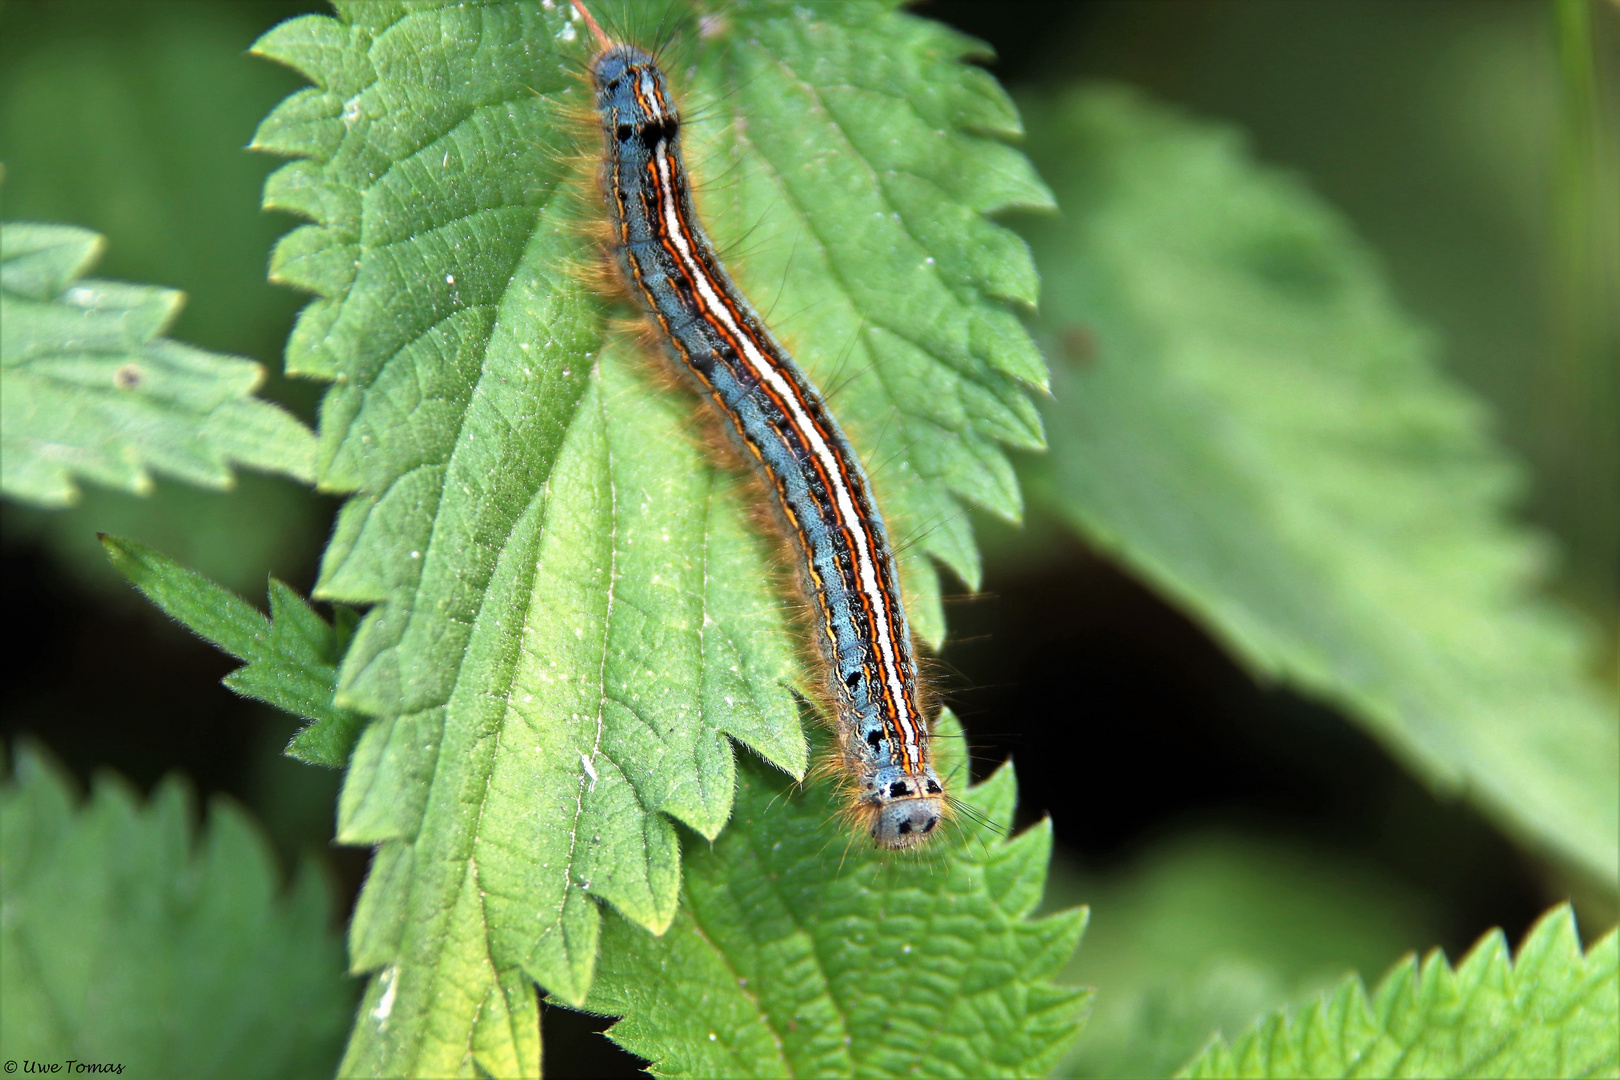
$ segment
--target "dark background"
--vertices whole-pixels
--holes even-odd
[[[939,0],[916,9],[990,42],[1001,58],[989,66],[1014,91],[1100,77],[1131,82],[1194,112],[1244,125],[1262,159],[1297,170],[1352,219],[1384,258],[1403,302],[1444,337],[1449,368],[1497,407],[1502,438],[1532,466],[1535,486],[1524,513],[1564,545],[1559,590],[1613,634],[1615,551],[1610,523],[1588,507],[1616,492],[1601,462],[1603,431],[1568,419],[1559,402],[1591,392],[1551,361],[1559,346],[1556,146],[1559,82],[1553,6],[1526,0],[1101,0],[1016,4]],[[989,557],[983,595],[952,600],[945,691],[969,729],[980,770],[1012,755],[1020,773],[1023,821],[1050,814],[1066,859],[1091,874],[1125,873],[1140,852],[1185,827],[1213,822],[1345,856],[1426,899],[1441,943],[1453,957],[1493,924],[1515,939],[1566,884],[1507,844],[1466,805],[1436,799],[1332,709],[1257,683],[1185,616],[1045,521],[1023,542],[984,522]],[[6,220],[63,221],[98,229],[111,243],[97,276],[183,287],[191,300],[171,336],[276,367],[299,297],[264,283],[268,247],[292,220],[258,211],[259,185],[276,161],[242,151],[259,119],[301,81],[242,52],[262,30],[320,4],[261,2],[95,4],[9,0],[0,11],[0,200]],[[219,686],[233,662],[156,614],[105,569],[89,536],[98,528],[140,536],[257,601],[266,568],[307,594],[335,505],[275,479],[247,478],[233,494],[200,494],[165,485],[150,502],[94,491],[76,511],[51,516],[6,505],[0,587],[10,628],[0,711],[6,741],[40,740],[82,780],[112,768],[144,788],[178,769],[204,794],[224,792],[252,807],[286,860],[313,851],[330,866],[343,920],[363,875],[368,853],[329,845],[338,776],[279,756],[294,722]],[[547,1075],[610,1075],[635,1069],[577,1014],[546,1010]],[[265,392],[312,422],[320,388],[272,377]],[[1600,31],[1615,42],[1616,8],[1599,5]]]

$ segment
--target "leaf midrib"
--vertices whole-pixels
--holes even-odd
[[[598,708],[595,720],[596,727],[590,759],[592,770],[600,756],[606,705],[609,699],[606,675],[612,650],[612,634],[618,578],[620,509],[610,422],[606,412],[605,394],[598,393],[597,407],[603,427],[609,512],[612,524],[608,536],[609,562],[601,639],[602,656],[598,666],[597,685]],[[589,777],[583,770],[576,783],[576,808],[570,824],[568,849],[563,870],[565,881],[556,906],[556,923],[560,924],[573,882],[574,853],[577,846],[578,826],[585,813],[584,805]],[[654,813],[646,807],[636,786],[631,782],[630,787],[644,811],[650,816]],[[600,360],[594,365],[593,376],[600,387],[601,378]],[[614,761],[615,768],[625,771]]]

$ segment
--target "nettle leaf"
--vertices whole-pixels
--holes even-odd
[[[312,434],[281,408],[251,396],[265,376],[259,364],[186,346],[160,336],[179,312],[184,295],[173,290],[83,278],[104,249],[103,238],[87,230],[58,225],[0,224],[0,489],[6,496],[47,507],[67,507],[78,499],[75,478],[143,495],[152,488],[155,471],[198,486],[223,489],[233,485],[232,464],[313,481],[315,444]]]
[[[15,774],[0,785],[0,1043],[0,1057],[119,1065],[135,1076],[330,1077],[352,1002],[338,939],[328,931],[327,886],[314,866],[307,867],[283,896],[272,853],[259,830],[242,811],[223,799],[211,802],[206,830],[193,842],[195,806],[183,782],[164,780],[145,804],[121,778],[103,776],[87,804],[79,805],[67,777],[25,744],[16,757]]]
[[[561,1002],[583,1002],[593,976],[603,901],[635,925],[662,932],[675,917],[681,872],[675,820],[712,839],[728,820],[735,784],[733,737],[796,777],[808,760],[791,687],[802,680],[790,607],[775,590],[772,545],[746,517],[751,496],[698,444],[688,396],[659,386],[632,342],[607,332],[609,306],[581,272],[597,258],[581,226],[601,218],[572,150],[594,153],[597,136],[567,118],[589,107],[579,75],[590,49],[568,6],[543,0],[476,5],[339,3],[339,18],[303,17],[271,31],[255,48],[313,80],[264,120],[255,145],[297,159],[268,180],[265,203],[313,221],[282,240],[272,262],[276,278],[316,293],[289,341],[288,369],[336,381],[321,410],[320,484],[350,493],[324,561],[318,596],[372,607],[339,669],[337,703],[376,716],[357,746],[340,804],[339,839],[380,846],[350,937],[353,969],[375,972],[344,1072],[521,1072],[539,1065],[532,978]],[[627,11],[673,36],[670,67],[686,99],[688,156],[705,185],[701,208],[739,278],[831,399],[866,462],[898,538],[914,622],[931,642],[943,634],[933,555],[972,583],[979,573],[960,500],[1015,515],[1018,490],[999,445],[1039,446],[1039,419],[1023,388],[1043,381],[1042,362],[1005,301],[1030,302],[1037,284],[1024,244],[983,215],[1050,201],[1025,159],[999,140],[1018,133],[1015,110],[987,74],[964,63],[974,44],[929,22],[860,1],[837,5],[743,4],[701,21],[685,6]]]
[[[1420,964],[1412,956],[1389,972],[1370,999],[1358,977],[1351,976],[1331,995],[1298,1012],[1279,1011],[1230,1044],[1218,1038],[1179,1075],[1195,1078],[1250,1077],[1524,1077],[1545,1078],[1613,1076],[1620,1072],[1620,1040],[1616,1036],[1616,1019],[1620,1014],[1620,938],[1613,929],[1583,956],[1570,908],[1562,906],[1546,914],[1529,933],[1513,959],[1499,929],[1483,937],[1454,971],[1437,949]]]
[[[325,622],[289,587],[272,577],[269,588],[271,617],[267,619],[247,601],[136,541],[103,535],[101,542],[115,568],[163,611],[212,644],[246,664],[223,679],[227,687],[312,722],[291,740],[285,753],[304,762],[336,768],[345,765],[365,720],[361,715],[333,704],[337,667],[352,632],[354,616],[348,609],[336,608],[336,625]]]
[[[1374,260],[1338,216],[1297,182],[1256,165],[1230,131],[1189,121],[1122,91],[1104,89],[1047,102],[1032,112],[1041,162],[1065,206],[1063,219],[1031,229],[1045,275],[1043,322],[1072,358],[1054,374],[1050,462],[1037,467],[1040,496],[1082,533],[1181,604],[1255,671],[1334,701],[1436,788],[1465,794],[1521,839],[1572,861],[1612,888],[1620,874],[1620,711],[1583,675],[1590,643],[1569,616],[1535,595],[1546,551],[1505,512],[1519,475],[1491,438],[1485,409],[1437,368],[1433,343],[1400,313]]]
[[[1061,977],[1096,988],[1097,1004],[1082,1037],[1055,1072],[1065,1078],[1167,1077],[1208,1043],[1214,1031],[1239,1032],[1280,1006],[1338,984],[1346,972],[1384,967],[1392,956],[1434,939],[1435,914],[1431,898],[1361,862],[1276,836],[1206,826],[1156,841],[1125,866],[1100,875],[1057,870],[1048,896],[1084,897],[1091,914],[1086,943]]]
[[[607,1034],[651,1063],[656,1076],[1040,1076],[1048,1073],[1080,1032],[1092,992],[1050,982],[1077,947],[1087,919],[1082,907],[1031,920],[1045,886],[1052,839],[1046,820],[1008,840],[1017,785],[1010,764],[959,795],[968,809],[937,848],[915,858],[886,855],[828,832],[839,811],[827,784],[798,790],[781,773],[748,759],[737,790],[737,827],[687,853],[681,906],[670,929],[659,938],[615,915],[606,920],[602,964],[585,1007],[623,1018]],[[942,772],[966,777],[961,728],[947,713],[936,730]]]

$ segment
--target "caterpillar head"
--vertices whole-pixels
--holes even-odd
[[[616,128],[621,139],[630,137],[626,132],[649,128],[674,130],[680,123],[663,73],[650,53],[633,45],[613,44],[592,60],[590,69],[598,110],[604,122]]]
[[[906,774],[896,766],[880,770],[866,800],[872,838],[879,846],[896,850],[911,848],[928,841],[948,813],[943,787],[931,766],[925,766],[920,774]]]

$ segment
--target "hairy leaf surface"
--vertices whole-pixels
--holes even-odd
[[[967,809],[938,847],[919,856],[899,857],[845,841],[827,828],[840,812],[826,784],[796,791],[784,776],[748,760],[737,792],[738,827],[687,855],[681,907],[670,929],[659,939],[615,916],[604,926],[604,960],[586,1007],[625,1017],[608,1034],[627,1048],[651,1060],[656,1075],[700,1077],[890,1076],[1044,1076],[1079,1034],[1092,994],[1050,982],[1078,945],[1087,917],[1081,907],[1031,920],[1044,889],[1052,841],[1047,821],[1009,839],[1016,785],[1010,764],[959,795]],[[936,731],[942,773],[965,785],[961,727],[947,714]]]
[[[1419,964],[1414,956],[1392,969],[1369,999],[1359,978],[1350,977],[1332,994],[1297,1012],[1280,1011],[1230,1044],[1218,1039],[1179,1074],[1190,1078],[1263,1077],[1499,1077],[1554,1078],[1620,1075],[1620,1043],[1615,1022],[1620,1013],[1620,938],[1613,930],[1583,955],[1570,909],[1561,906],[1540,919],[1512,958],[1500,930],[1484,936],[1454,971],[1438,950]]]
[[[1035,111],[1041,160],[1065,205],[1062,221],[1031,230],[1043,262],[1045,325],[1070,358],[1054,376],[1054,400],[1046,411],[1053,447],[1038,490],[1079,531],[1183,606],[1258,674],[1285,680],[1339,705],[1432,785],[1466,795],[1525,842],[1557,853],[1612,887],[1620,877],[1620,709],[1584,676],[1589,643],[1568,615],[1536,595],[1546,550],[1505,514],[1518,474],[1490,437],[1483,407],[1436,369],[1433,344],[1399,312],[1372,258],[1338,217],[1297,183],[1255,165],[1230,133],[1190,122],[1121,92],[1102,90],[1064,97]]]
[[[272,273],[317,295],[288,343],[289,370],[335,380],[321,410],[320,484],[350,493],[323,565],[319,596],[372,606],[339,670],[338,704],[377,716],[358,743],[340,805],[340,840],[381,845],[353,924],[351,964],[375,973],[344,1068],[356,1072],[526,1072],[539,1064],[532,979],[561,1001],[581,1002],[593,977],[603,900],[632,923],[659,932],[674,919],[681,875],[675,820],[710,838],[727,822],[736,778],[731,737],[797,776],[807,757],[791,687],[803,679],[769,541],[746,517],[752,495],[715,467],[690,424],[691,400],[650,378],[632,343],[607,333],[608,305],[581,273],[595,258],[581,227],[601,216],[568,154],[597,144],[568,117],[588,107],[578,75],[590,47],[566,5],[540,1],[472,5],[339,3],[339,18],[298,18],[265,35],[256,51],[303,71],[315,85],[286,100],[259,128],[258,147],[296,158],[267,182],[266,204],[312,220],[278,245]],[[1039,420],[1022,387],[1043,381],[1042,362],[1005,302],[1032,300],[1036,283],[1026,248],[983,214],[1049,199],[1025,160],[998,140],[1018,131],[1013,107],[986,74],[962,63],[972,43],[879,3],[739,5],[700,23],[685,7],[630,6],[628,18],[673,36],[667,62],[688,109],[688,155],[703,182],[702,208],[742,283],[832,399],[897,530],[912,613],[929,641],[943,632],[931,554],[973,581],[978,569],[958,500],[1016,514],[1016,485],[998,444],[1039,445]]]
[[[233,485],[232,464],[313,480],[315,445],[310,432],[281,408],[251,396],[265,375],[258,364],[189,347],[162,337],[184,300],[175,290],[83,278],[104,249],[101,236],[65,225],[0,224],[0,490],[10,497],[48,507],[70,506],[78,497],[76,478],[143,495],[152,488],[154,471],[203,487],[224,488]]]
[[[336,1060],[353,995],[343,975],[341,944],[328,930],[327,886],[311,867],[281,896],[274,857],[256,826],[233,803],[213,801],[205,831],[193,841],[194,800],[181,782],[164,781],[145,804],[126,782],[111,776],[99,779],[89,802],[79,806],[68,779],[30,747],[19,751],[12,775],[0,787],[0,1052],[7,1061],[120,1065],[132,1076],[326,1077]]]
[[[274,578],[270,579],[270,619],[266,618],[243,599],[138,542],[103,535],[102,543],[115,568],[161,609],[200,637],[246,663],[223,680],[232,689],[312,722],[291,740],[285,752],[309,764],[343,767],[363,725],[363,717],[333,704],[337,665],[353,626],[353,614],[338,607],[337,626],[324,622],[295,591]]]

